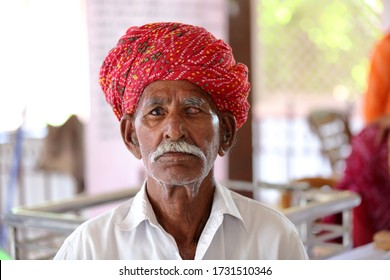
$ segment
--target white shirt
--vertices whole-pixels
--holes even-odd
[[[210,216],[201,235],[196,249],[195,260],[210,259],[238,259],[242,260],[269,259],[308,259],[307,254],[294,225],[282,214],[275,210],[256,201],[240,195],[217,184]],[[150,260],[154,259],[167,260],[181,260],[178,248],[173,237],[164,230],[157,220],[147,196],[144,184],[136,196],[119,206],[97,217],[87,221],[81,225],[67,238],[54,259],[97,259],[110,260],[118,259]]]

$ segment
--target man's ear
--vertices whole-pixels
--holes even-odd
[[[131,115],[125,114],[122,118],[120,122],[120,126],[122,138],[125,144],[129,151],[131,151],[134,156],[138,159],[142,158],[140,150],[140,148],[136,134],[135,128],[134,117]]]
[[[235,143],[237,133],[237,127],[236,120],[234,116],[231,112],[222,112],[220,116],[220,143],[219,150],[218,154],[223,157],[232,147]]]

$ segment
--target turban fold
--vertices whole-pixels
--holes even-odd
[[[121,37],[116,46],[110,50],[101,67],[100,72],[99,83],[105,95],[107,102],[111,105],[116,116],[120,120],[124,114],[133,114],[136,109],[139,99],[146,86],[157,80],[186,80],[198,86],[208,93],[220,111],[230,111],[235,116],[238,130],[246,120],[249,109],[247,98],[250,90],[250,85],[248,81],[248,69],[244,64],[235,62],[231,48],[221,40],[217,40],[214,36],[203,28],[185,24],[170,22],[163,23],[153,23],[138,27],[132,27],[128,29],[125,35]]]

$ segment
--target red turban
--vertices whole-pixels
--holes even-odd
[[[243,64],[235,62],[231,48],[221,40],[217,40],[214,36],[203,28],[179,23],[166,22],[149,24],[139,27],[132,27],[128,29],[125,35],[121,37],[117,45],[110,51],[105,59],[101,68],[99,82],[108,103],[110,103],[116,116],[120,120],[124,114],[134,114],[140,97],[146,86],[157,80],[186,80],[200,87],[211,96],[220,111],[229,111],[235,115],[238,130],[246,120],[249,108],[247,99],[250,89],[250,85],[248,81],[248,68]]]

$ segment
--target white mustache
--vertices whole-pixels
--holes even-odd
[[[202,151],[197,146],[190,144],[186,143],[186,142],[181,140],[179,141],[173,141],[169,140],[164,142],[160,144],[156,150],[151,154],[151,159],[152,163],[156,162],[157,159],[166,153],[171,152],[177,152],[189,154],[196,156],[206,161],[206,157]]]

